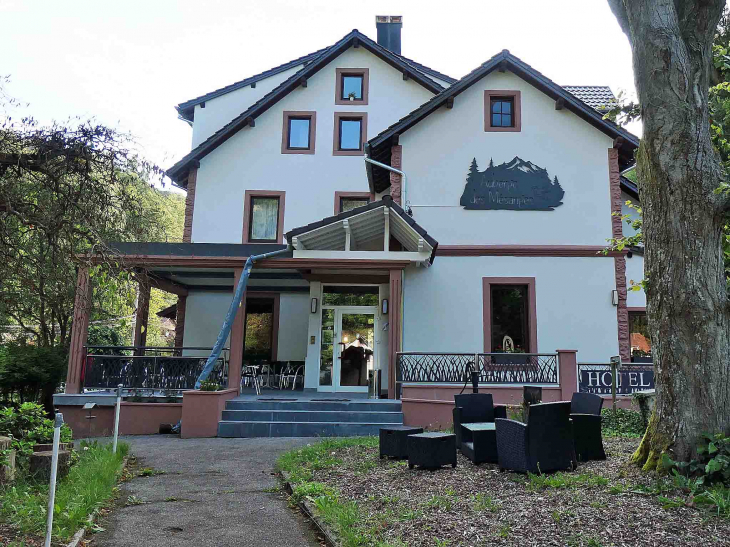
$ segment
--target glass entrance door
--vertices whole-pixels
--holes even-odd
[[[339,307],[335,308],[323,308],[322,313],[319,381],[319,391],[367,392],[369,374],[374,372],[376,365],[375,347],[376,317],[377,308],[363,307]]]

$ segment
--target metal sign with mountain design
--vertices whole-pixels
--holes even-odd
[[[561,205],[565,193],[556,177],[551,181],[547,170],[516,156],[512,161],[495,166],[491,160],[488,168],[484,172],[479,172],[476,159],[472,161],[460,203],[465,209],[488,210],[536,210],[549,211]]]

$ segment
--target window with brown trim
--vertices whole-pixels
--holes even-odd
[[[335,104],[340,105],[367,105],[369,94],[369,69],[365,68],[336,68],[336,85]]]
[[[243,243],[283,243],[283,225],[285,198],[285,192],[275,191],[266,191],[246,190],[245,195],[244,212]]]
[[[334,115],[334,138],[333,155],[363,155],[363,146],[367,137],[367,113],[353,112],[336,112]]]
[[[316,112],[310,111],[285,111],[283,114],[282,143],[281,152],[284,154],[314,154],[315,150],[316,134]]]
[[[521,353],[537,353],[536,305],[535,298],[535,278],[528,277],[522,278],[494,278],[484,277],[483,282],[483,304],[484,352],[489,353],[514,352]]]
[[[485,132],[517,132],[521,131],[521,94],[519,90],[486,90],[484,93],[484,128]]]
[[[355,208],[364,206],[370,203],[373,199],[372,193],[364,192],[341,192],[337,191],[335,194],[335,198],[334,213],[337,214],[349,211]]]

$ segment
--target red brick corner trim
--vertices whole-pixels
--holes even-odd
[[[401,175],[390,171],[390,194],[394,202],[401,206],[404,206],[401,202]],[[396,169],[402,170],[402,145],[395,145],[391,147],[391,166]]]
[[[184,228],[183,231],[183,243],[192,243],[192,229],[194,206],[197,172],[198,168],[192,167],[188,175],[187,188],[187,194],[185,202]]]
[[[631,356],[630,346],[629,317],[627,301],[626,260],[624,256],[614,257],[616,290],[618,294],[617,317],[619,355],[623,361],[628,362]],[[608,157],[609,179],[610,185],[612,238],[622,238],[622,224],[621,213],[622,207],[618,150],[614,148],[608,148]]]

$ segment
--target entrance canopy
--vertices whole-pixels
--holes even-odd
[[[285,236],[292,246],[294,258],[325,259],[363,259],[409,261],[417,264],[430,265],[433,261],[438,243],[387,195],[382,200],[354,209],[290,231]]]

